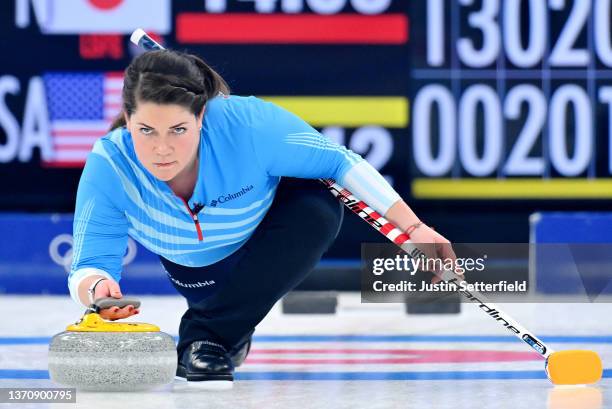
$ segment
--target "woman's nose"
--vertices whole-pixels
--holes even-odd
[[[171,146],[166,143],[162,142],[159,143],[155,145],[154,152],[159,155],[164,156],[169,154],[173,151],[172,150]]]

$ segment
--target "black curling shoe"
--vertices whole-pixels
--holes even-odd
[[[232,388],[234,367],[232,360],[227,351],[222,345],[211,341],[204,340],[193,342],[183,353],[179,361],[176,374],[176,379],[187,383],[189,387],[195,387],[205,389],[227,389]]]

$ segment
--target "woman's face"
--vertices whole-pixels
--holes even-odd
[[[143,166],[158,179],[166,182],[171,181],[182,172],[191,170],[197,156],[204,109],[197,118],[185,107],[173,104],[158,104],[147,102],[140,102],[130,118],[126,116],[126,125],[131,134],[136,155]]]

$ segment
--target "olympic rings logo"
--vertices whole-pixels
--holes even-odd
[[[66,272],[70,272],[73,255],[73,236],[70,234],[60,234],[52,239],[49,245],[49,256],[56,264],[63,266]],[[136,244],[132,238],[128,238],[126,255],[123,257],[122,264],[123,266],[127,265],[135,259],[137,252],[137,248]]]

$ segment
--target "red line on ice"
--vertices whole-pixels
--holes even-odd
[[[506,351],[453,350],[410,350],[406,349],[398,350],[370,349],[260,349],[251,351],[247,362],[253,364],[396,364],[419,363],[447,363],[470,362],[502,362],[535,361],[542,359],[539,354],[532,352]],[[288,355],[290,354],[318,354],[322,355],[331,354],[345,355],[358,354],[369,354],[380,356],[375,358],[265,358],[257,356],[274,355]],[[391,357],[381,359],[380,355],[387,355]],[[409,355],[403,357],[400,355]]]

